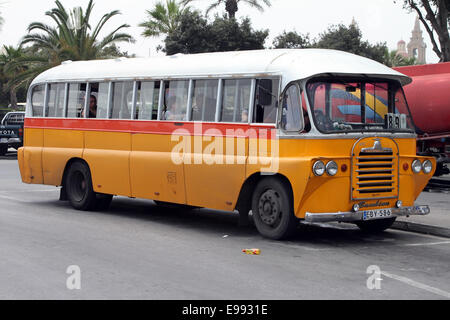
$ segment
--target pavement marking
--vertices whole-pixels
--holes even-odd
[[[0,193],[0,198],[2,199],[11,200],[24,203],[29,203],[33,201],[28,201],[21,199],[19,199],[17,198],[4,195],[1,195]]]
[[[450,244],[450,241],[443,241],[439,242],[423,243],[407,244],[402,245],[404,246],[426,246],[437,245],[446,244]]]
[[[450,299],[450,293],[437,288],[432,287],[415,281],[408,278],[392,274],[387,272],[381,271],[381,275],[383,275],[389,278],[400,281],[411,286],[439,295],[448,299]]]
[[[0,191],[0,193],[22,193],[39,192],[51,192],[60,191],[60,189],[39,189],[35,190],[16,190],[10,191],[12,190],[6,191]]]

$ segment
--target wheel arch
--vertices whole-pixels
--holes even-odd
[[[85,164],[89,169],[90,171],[90,167],[89,164],[83,159],[78,157],[74,157],[70,159],[67,162],[63,171],[63,174],[61,179],[61,183],[60,185],[64,187],[65,181],[67,174],[68,170],[73,163],[77,162],[81,162]]]
[[[237,202],[234,210],[251,210],[251,203],[253,191],[258,183],[263,179],[269,177],[273,177],[280,180],[288,187],[290,200],[292,205],[294,204],[293,201],[294,197],[292,185],[289,179],[285,175],[278,173],[268,175],[267,173],[262,174],[261,172],[255,172],[247,178],[241,188]]]

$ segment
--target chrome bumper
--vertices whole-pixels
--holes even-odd
[[[2,138],[0,141],[1,144],[6,144],[19,143],[21,142],[20,138]]]
[[[371,210],[364,210],[366,211],[350,212],[324,213],[311,213],[307,212],[305,216],[305,222],[349,222],[362,221],[364,213]],[[389,217],[395,217],[415,215],[428,215],[430,212],[430,208],[426,204],[421,206],[408,207],[396,208],[390,208],[392,211],[392,215]]]

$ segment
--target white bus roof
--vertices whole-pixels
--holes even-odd
[[[314,76],[330,74],[335,75],[362,75],[370,77],[378,77],[398,80],[404,85],[411,82],[410,78],[375,61],[349,53],[334,50],[318,49],[275,49],[273,50],[261,50],[209,53],[143,58],[99,60],[71,62],[65,62],[58,66],[44,72],[34,80],[33,84],[45,82],[72,81],[99,81],[152,78],[156,79],[200,77],[264,76],[283,75],[283,86],[292,81],[309,78]]]

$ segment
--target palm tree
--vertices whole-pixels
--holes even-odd
[[[164,34],[168,34],[175,30],[179,24],[180,18],[185,11],[190,8],[179,5],[176,0],[166,0],[166,3],[160,2],[156,3],[152,10],[147,10],[148,20],[143,22],[139,24],[139,26],[145,28],[142,35],[146,37],[157,37]]]
[[[55,27],[39,22],[34,22],[29,25],[28,32],[35,31],[40,31],[40,33],[32,33],[25,36],[22,40],[22,44],[30,43],[46,51],[50,54],[49,59],[53,63],[68,59],[73,60],[86,60],[102,58],[103,49],[108,46],[119,42],[130,41],[134,41],[131,35],[119,31],[130,26],[127,24],[122,24],[103,38],[99,40],[99,34],[107,22],[113,17],[121,13],[117,10],[111,11],[102,17],[93,30],[91,29],[90,18],[94,5],[93,0],[90,0],[85,11],[80,7],[76,7],[69,11],[66,10],[59,0],[55,1],[57,7],[47,12],[46,15],[52,18],[56,25]]]
[[[238,10],[238,4],[241,2],[248,4],[248,5],[257,9],[260,11],[264,11],[264,8],[261,2],[265,5],[269,7],[271,6],[271,0],[212,0],[213,3],[209,6],[206,12],[208,14],[212,10],[225,3],[225,9],[228,14],[228,19],[234,19]],[[197,0],[181,0],[181,4],[185,5],[192,2]]]
[[[12,46],[3,46],[2,54],[1,52],[0,57],[0,76],[1,82],[5,84],[3,88],[4,93],[9,92],[10,99],[10,103],[13,108],[17,106],[17,89],[20,87],[21,83],[14,82],[16,75],[21,73],[25,71],[24,66],[20,64],[17,64],[20,58],[24,56],[24,52],[21,46],[16,48]]]
[[[403,66],[413,65],[417,64],[417,61],[415,57],[411,57],[411,58],[400,55],[396,50],[390,51],[386,50],[384,60],[384,64],[385,64],[390,67],[394,67]]]

